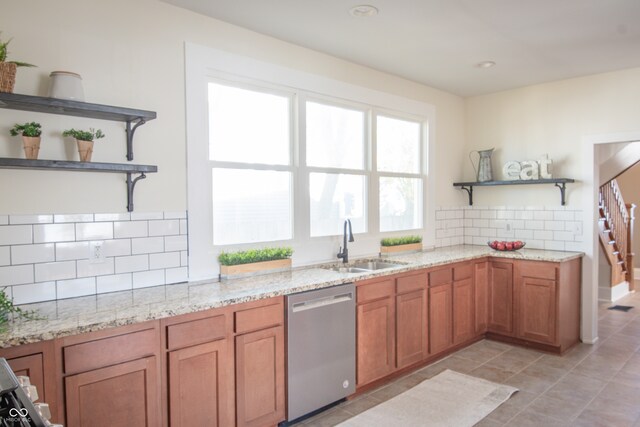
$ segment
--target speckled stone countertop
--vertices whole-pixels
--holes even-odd
[[[212,308],[327,287],[350,282],[488,256],[517,259],[559,262],[581,257],[583,253],[524,249],[512,252],[498,252],[483,246],[462,245],[437,249],[432,251],[393,256],[385,259],[404,264],[398,267],[363,273],[342,273],[318,267],[294,269],[290,271],[231,280],[194,282],[161,286],[26,305],[20,308],[36,311],[44,320],[10,322],[6,331],[0,334],[0,348],[8,347],[156,319],[200,311]]]

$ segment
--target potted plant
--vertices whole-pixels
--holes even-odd
[[[105,136],[100,129],[96,130],[90,127],[89,131],[70,129],[64,131],[62,136],[70,136],[76,139],[78,150],[80,157],[80,161],[85,162],[90,162],[91,160],[93,150],[94,140],[102,138]]]
[[[12,39],[7,40],[9,41],[4,42],[0,39],[0,92],[12,93],[14,88],[17,69],[17,67],[34,67],[34,65],[17,61],[7,61],[8,51],[8,46]]]
[[[37,159],[40,147],[41,135],[41,124],[34,122],[19,124],[15,124],[13,128],[9,131],[12,136],[22,135],[22,137],[25,156],[28,159]]]
[[[385,238],[381,240],[380,254],[388,253],[408,251],[418,251],[422,250],[422,236],[413,235],[412,236],[408,236],[393,238]]]
[[[223,252],[218,256],[218,260],[221,266],[220,271],[221,275],[226,276],[240,274],[258,272],[256,271],[286,268],[291,267],[291,256],[293,252],[292,248],[288,247],[269,247],[271,248],[254,249],[235,252]]]
[[[19,318],[23,318],[29,320],[41,320],[42,318],[34,311],[30,311],[22,310],[21,308],[14,306],[12,299],[10,299],[4,289],[0,289],[0,332],[4,331],[9,321],[9,314],[15,314]]]

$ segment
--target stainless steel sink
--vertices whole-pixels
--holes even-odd
[[[392,268],[402,266],[403,264],[394,263],[382,261],[367,261],[365,262],[359,262],[355,263],[353,267],[362,269],[370,271]]]
[[[371,271],[370,269],[361,268],[355,267],[331,267],[330,270],[335,271],[341,273],[363,273]]]

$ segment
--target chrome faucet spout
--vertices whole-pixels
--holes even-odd
[[[348,251],[347,242],[354,242],[354,239],[352,231],[352,227],[350,219],[346,219],[344,223],[343,236],[343,245],[340,249],[337,255],[338,258],[343,260],[343,263],[348,263]]]

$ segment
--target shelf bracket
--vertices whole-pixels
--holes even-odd
[[[473,205],[473,186],[463,186],[465,185],[461,186],[460,187],[461,190],[465,190],[468,194],[469,203],[469,207]]]
[[[126,129],[127,151],[127,158],[128,162],[133,160],[133,140],[134,134],[137,128],[142,125],[146,123],[145,119],[139,118],[138,119],[126,121]],[[132,122],[136,122],[135,123],[132,128]]]
[[[131,213],[134,209],[133,198],[133,194],[136,183],[140,180],[146,178],[146,176],[143,172],[139,176],[132,180],[131,175],[132,177],[132,172],[127,172],[127,177],[126,181],[127,185],[127,211]]]
[[[565,199],[566,185],[563,181],[562,183],[556,183],[553,185],[557,187],[560,189],[561,195],[561,205],[564,206],[565,206],[566,202]]]

